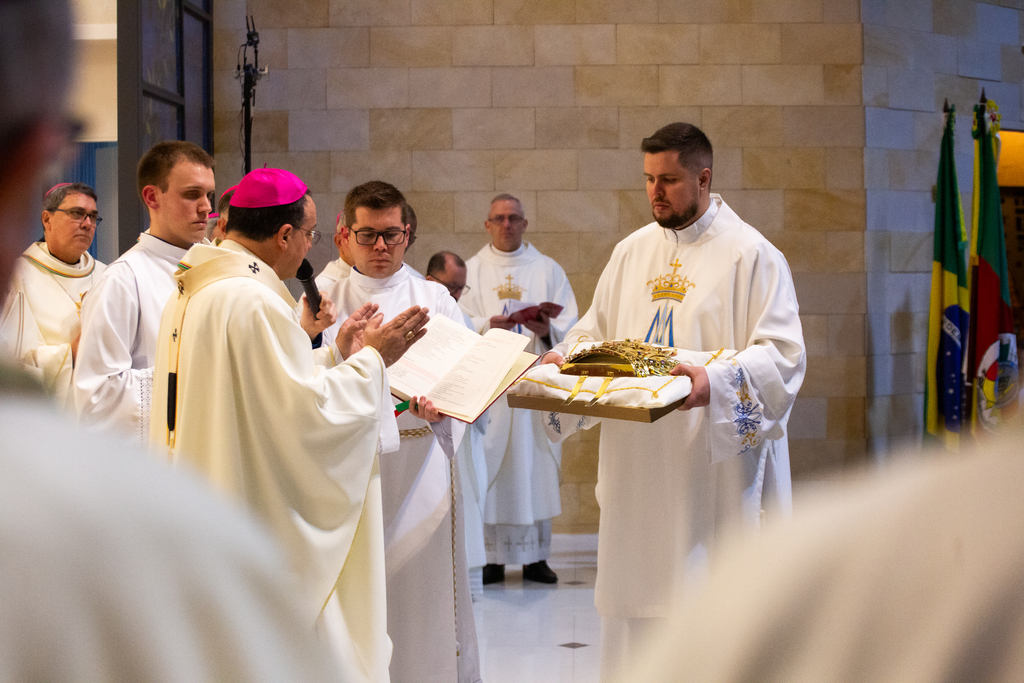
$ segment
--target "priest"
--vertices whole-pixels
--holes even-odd
[[[763,508],[788,509],[791,499],[786,424],[804,375],[806,356],[792,278],[785,257],[755,229],[742,221],[718,194],[711,194],[712,144],[696,126],[674,122],[643,141],[645,182],[655,221],[619,242],[600,278],[590,310],[543,361],[560,363],[577,340],[633,339],[695,351],[737,350],[731,361],[712,361],[705,367],[679,365],[671,372],[689,376],[694,387],[680,410],[651,425],[605,419],[602,425],[597,495],[601,510],[595,603],[602,619],[601,678],[607,681],[643,644],[649,634],[663,627],[673,591],[705,566],[707,554],[724,527],[743,524],[757,526]]]
[[[80,315],[83,299],[106,267],[88,253],[100,219],[96,206],[97,196],[91,187],[82,183],[62,183],[49,190],[43,198],[42,223],[45,237],[27,248],[18,261],[0,319],[0,333],[5,347],[36,376],[61,407],[68,405],[73,365],[76,359],[81,331]]]
[[[140,235],[138,243],[113,262],[100,278],[82,306],[82,336],[73,377],[74,402],[82,423],[92,428],[120,432],[144,444],[148,442],[149,414],[157,333],[165,304],[176,288],[172,275],[190,245],[204,240],[214,185],[213,159],[204,149],[185,141],[167,141],[156,144],[139,160],[137,176],[138,193],[149,213],[150,227]]]
[[[502,399],[488,410],[489,419],[484,439],[488,478],[484,512],[487,564],[483,570],[483,584],[503,581],[505,564],[523,564],[523,579],[545,583],[556,583],[557,576],[547,563],[551,541],[551,519],[561,513],[559,481],[562,447],[546,440],[540,413],[521,409],[510,409]],[[492,241],[467,261],[467,285],[460,302],[480,333],[496,326],[532,337],[528,350],[541,356],[559,342],[577,320],[578,306],[563,268],[522,239],[528,226],[521,202],[509,193],[494,197],[484,225]],[[541,311],[534,320],[514,325],[508,318],[518,304],[538,304],[548,301],[563,307],[554,318]]]
[[[481,678],[462,524],[462,494],[454,458],[467,425],[446,417],[430,424],[419,414],[402,413],[398,418],[402,443],[398,451],[383,456],[380,463],[387,584],[388,632],[394,645],[390,670],[393,681],[476,683]],[[403,260],[410,233],[403,217],[404,196],[396,187],[381,181],[371,181],[351,189],[345,200],[345,223],[338,232],[354,262],[352,272],[325,291],[336,304],[340,317],[358,311],[367,301],[378,306],[386,321],[412,306],[423,306],[462,325],[465,317],[445,286],[416,277]],[[328,329],[323,338],[333,339],[337,329]]]
[[[329,642],[347,674],[346,681],[387,681],[390,644],[386,635],[383,553],[378,451],[394,449],[397,437],[385,368],[425,333],[426,309],[411,307],[384,325],[372,305],[360,306],[339,330],[336,346],[311,350],[308,330],[334,322],[333,307],[326,298],[318,314],[304,306],[305,326],[295,316],[295,302],[282,280],[293,276],[316,237],[316,208],[304,183],[289,171],[260,168],[243,177],[232,198],[226,238],[219,246],[195,245],[185,256],[175,277],[178,294],[167,305],[160,328],[154,398],[152,446],[206,476],[217,487],[254,511],[276,536],[288,555],[308,624]]]

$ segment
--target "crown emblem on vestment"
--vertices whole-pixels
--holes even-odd
[[[673,269],[672,273],[668,275],[663,275],[652,280],[648,281],[647,285],[652,286],[652,301],[657,301],[663,299],[671,299],[682,302],[686,294],[694,285],[688,278],[678,276],[676,272],[681,265],[677,259],[669,264]]]
[[[510,299],[521,300],[524,289],[512,283],[512,275],[508,275],[506,279],[507,283],[498,287],[492,288],[498,292],[498,298],[502,300],[505,299]]]

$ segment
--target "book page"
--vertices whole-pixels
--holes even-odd
[[[492,395],[530,340],[526,336],[499,329],[492,329],[478,341],[427,395],[438,410],[471,419],[488,405],[487,399]]]
[[[462,356],[482,337],[460,324],[440,315],[431,318],[426,326],[427,335],[412,345],[398,361],[388,368],[388,377],[393,393],[403,399],[427,395],[443,376],[459,363]]]

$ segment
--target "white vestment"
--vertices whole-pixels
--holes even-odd
[[[73,377],[73,390],[76,409],[84,426],[103,430],[116,430],[136,438],[140,444],[148,444],[153,372],[157,335],[163,310],[169,298],[176,290],[173,275],[186,251],[146,232],[140,235],[138,243],[113,262],[95,284],[82,309],[82,335]]]
[[[707,581],[680,596],[673,622],[660,635],[657,645],[632,663],[622,682],[789,683],[828,681],[898,681],[902,683],[930,683],[938,681],[1024,681],[1024,533],[1024,508],[1021,504],[1020,483],[1024,478],[1024,459],[1020,457],[1021,431],[1019,424],[1000,437],[986,440],[961,453],[931,452],[862,481],[824,487],[808,495],[789,523],[768,524],[764,534],[725,542],[712,560]]]
[[[159,681],[163,683],[192,683],[200,681],[246,681],[256,683],[291,681],[338,681],[340,674],[326,650],[302,625],[290,578],[278,549],[256,524],[193,477],[169,470],[120,438],[86,433],[56,411],[45,395],[18,387],[32,382],[19,372],[0,366],[0,601],[0,681]]]
[[[782,254],[714,194],[708,212],[687,229],[676,231],[649,224],[619,242],[598,282],[592,306],[557,349],[565,356],[576,340],[636,339],[694,351],[738,350],[734,359],[707,364],[712,404],[705,408],[673,412],[652,424],[604,419],[601,429],[597,497],[601,509],[595,602],[602,619],[667,618],[672,594],[690,571],[701,571],[716,534],[726,525],[758,522],[764,494],[788,509],[791,497],[785,424],[804,375],[806,360],[796,298],[789,268]],[[602,678],[611,673],[629,653],[602,641]],[[745,409],[732,411],[740,395]]]
[[[85,252],[76,264],[69,265],[51,255],[44,241],[31,244],[17,262],[0,318],[0,333],[5,350],[23,362],[38,379],[61,407],[68,407],[73,366],[71,344],[81,329],[80,313],[84,297],[106,267]]]
[[[394,645],[390,671],[394,683],[473,682],[480,680],[478,652],[470,592],[464,538],[460,529],[463,508],[457,473],[455,482],[456,528],[453,540],[451,459],[463,437],[465,424],[447,417],[432,425],[406,412],[397,418],[402,439],[399,451],[381,456],[380,477],[382,491],[388,606],[388,631]],[[373,279],[353,269],[349,276],[325,291],[337,307],[339,321],[324,333],[325,344],[333,342],[341,322],[368,301],[379,305],[385,323],[415,304],[429,309],[429,316],[443,316],[461,323],[465,318],[444,286],[415,277],[405,264],[391,278]],[[456,658],[456,629],[460,651]]]
[[[295,302],[272,268],[236,242],[226,238],[219,247],[197,244],[184,256],[182,269],[175,277],[184,292],[169,301],[160,327],[153,401],[152,448],[170,454],[171,459],[199,471],[217,487],[253,510],[267,525],[284,548],[299,585],[303,613],[309,628],[315,627],[331,645],[349,681],[387,681],[390,644],[387,638],[380,492],[377,453],[382,417],[392,416],[385,366],[375,350],[367,347],[336,366],[338,354],[328,347],[314,352],[294,312]],[[175,431],[169,440],[168,385],[176,361]]]
[[[330,261],[315,279],[315,283],[318,291],[325,291],[339,280],[349,277],[352,267],[346,263],[340,258]]]
[[[559,485],[561,446],[548,441],[542,428],[542,413],[520,409],[510,409],[504,399],[498,399],[488,411],[489,420],[484,439],[488,481],[484,508],[488,562],[500,564],[526,564],[546,559],[550,552],[550,519],[561,513]],[[578,312],[576,301],[565,272],[554,260],[542,254],[530,244],[525,243],[515,252],[503,253],[488,245],[467,261],[467,283],[470,289],[460,298],[460,305],[471,317],[478,332],[487,331],[491,316],[508,314],[510,300],[537,304],[550,301],[563,306],[561,313],[550,321],[550,335],[547,343],[519,324],[512,331],[532,337],[532,344],[525,349],[541,356],[560,341],[577,320]]]

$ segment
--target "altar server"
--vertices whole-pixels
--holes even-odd
[[[505,564],[523,564],[523,579],[547,583],[557,582],[557,576],[545,562],[550,555],[551,519],[561,513],[559,481],[562,447],[546,440],[539,412],[510,408],[500,399],[488,411],[489,418],[484,439],[488,477],[484,514],[487,563],[483,570],[483,584],[503,581]],[[554,260],[540,253],[534,246],[522,240],[528,225],[521,202],[513,195],[501,194],[493,198],[485,225],[492,241],[467,261],[467,289],[459,303],[471,317],[479,333],[496,326],[530,336],[534,342],[526,349],[541,356],[561,340],[577,320],[578,311],[574,294],[564,270]],[[522,324],[509,323],[508,316],[519,302],[537,304],[550,301],[563,307],[555,318],[541,313],[538,319]]]
[[[190,245],[204,240],[214,184],[213,158],[200,147],[185,141],[169,141],[156,144],[138,163],[137,190],[149,213],[151,227],[140,235],[138,243],[111,264],[97,282],[84,303],[82,313],[82,335],[73,380],[74,401],[83,424],[93,428],[116,431],[133,437],[139,444],[147,444],[156,337],[165,304],[176,289],[172,274]]]
[[[84,183],[62,183],[49,190],[43,198],[42,220],[44,239],[29,246],[18,261],[0,319],[0,333],[4,336],[2,344],[34,374],[61,407],[67,406],[73,367],[77,354],[81,330],[80,313],[83,299],[106,267],[88,253],[100,220],[96,205],[96,192]]]
[[[662,128],[642,143],[647,191],[655,220],[618,243],[599,280],[591,308],[544,361],[560,362],[577,340],[635,339],[695,351],[738,350],[730,361],[712,361],[706,367],[678,366],[672,373],[689,375],[694,388],[681,409],[650,425],[606,419],[602,422],[597,497],[601,508],[595,604],[602,619],[602,680],[607,680],[667,618],[672,591],[705,565],[708,552],[723,527],[743,522],[755,526],[768,499],[787,510],[791,499],[786,423],[805,371],[805,351],[792,278],[784,256],[751,226],[743,222],[718,194],[711,194],[712,148],[706,136],[695,126],[679,122]]]
[[[397,452],[383,455],[380,462],[387,583],[388,632],[394,645],[390,670],[393,681],[476,683],[480,678],[475,627],[466,561],[465,540],[461,530],[462,498],[454,457],[467,425],[447,417],[429,424],[419,416],[403,413],[398,419],[402,444]],[[345,200],[345,223],[339,230],[355,266],[349,275],[325,290],[343,318],[368,302],[376,305],[387,321],[411,306],[425,306],[433,316],[444,316],[463,325],[465,317],[445,286],[419,278],[403,261],[409,234],[403,219],[404,196],[396,187],[381,181],[371,181],[351,189]],[[330,328],[323,338],[332,339],[336,330]]]

